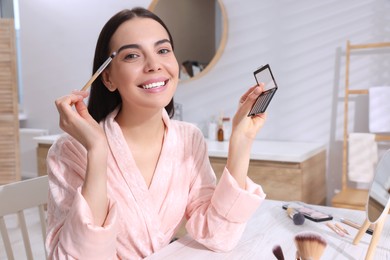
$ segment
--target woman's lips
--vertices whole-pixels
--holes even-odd
[[[158,82],[155,82],[144,85],[141,85],[142,88],[147,89],[157,88],[165,85],[166,83],[166,81],[162,81]]]
[[[139,87],[147,91],[152,92],[159,92],[166,88],[169,81],[170,80],[166,80],[164,81],[156,81],[146,84],[140,85]]]

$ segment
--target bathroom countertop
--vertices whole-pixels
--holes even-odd
[[[300,142],[278,141],[274,141],[256,140],[253,145],[251,153],[251,159],[254,160],[282,161],[287,162],[302,162],[325,149],[325,145],[317,142]],[[229,141],[222,142],[207,140],[209,156],[212,157],[226,158],[228,154]],[[49,135],[45,136],[34,137],[38,144],[51,144],[61,135]]]
[[[302,162],[325,149],[325,145],[321,143],[315,142],[300,142],[278,141],[274,141],[256,140],[253,145],[250,158],[253,160],[283,161],[286,162]],[[227,141],[223,142],[213,141],[208,141],[208,146],[209,156],[215,157],[227,158],[229,144]]]
[[[33,139],[39,144],[53,144],[61,135],[62,134],[59,134],[55,135],[47,135],[35,137]]]

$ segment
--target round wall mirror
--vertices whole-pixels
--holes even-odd
[[[389,212],[384,212],[386,208],[389,208],[388,204],[390,203],[390,150],[387,150],[382,157],[380,161],[377,166],[374,178],[370,188],[369,193],[367,205],[367,218],[371,223],[375,223],[381,216],[382,214],[386,214]]]
[[[180,80],[185,80],[194,79],[206,74],[216,63],[220,57],[226,44],[227,36],[227,28],[228,24],[226,11],[221,0],[183,0],[179,1],[173,0],[153,0],[148,9],[155,13],[162,19],[169,29],[173,38],[176,57],[180,66]]]

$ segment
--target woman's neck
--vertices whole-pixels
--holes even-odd
[[[161,138],[161,136],[164,132],[164,123],[162,117],[162,110],[148,111],[144,111],[141,113],[136,113],[128,111],[121,109],[117,115],[116,120],[121,128],[124,135],[127,140],[135,141],[137,142],[143,140],[154,140],[156,137]]]

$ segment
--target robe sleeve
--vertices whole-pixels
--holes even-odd
[[[232,250],[238,242],[245,228],[247,222],[259,206],[266,196],[261,187],[248,178],[246,181],[246,189],[240,188],[237,182],[230,174],[226,166],[217,185],[215,185],[215,175],[211,167],[207,151],[207,145],[204,140],[202,134],[194,135],[193,142],[193,166],[192,173],[194,177],[191,185],[186,214],[188,220],[186,226],[188,233],[197,241],[213,251],[220,252],[224,252]]]
[[[84,178],[86,166],[86,150],[77,142],[68,136],[61,138],[50,148],[47,159],[49,183],[48,217],[48,227],[46,241],[46,248],[48,253],[49,259],[111,259],[115,258],[116,252],[116,234],[117,236],[116,205],[113,201],[109,201],[109,208],[105,223],[102,227],[93,225],[93,216],[87,203],[81,193],[81,188]]]

